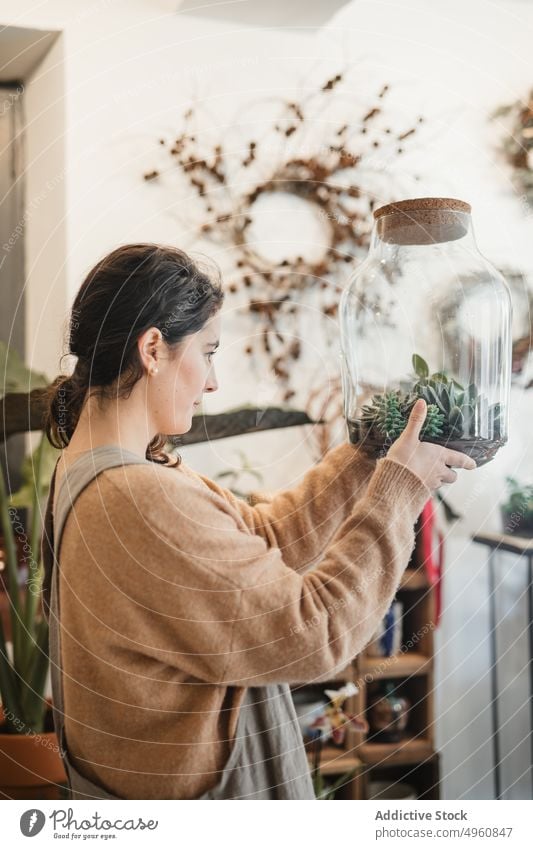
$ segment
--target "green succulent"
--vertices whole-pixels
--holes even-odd
[[[433,404],[429,404],[427,408],[427,413],[425,422],[421,432],[421,436],[436,437],[441,436],[443,432],[444,415],[437,406]]]
[[[427,414],[421,433],[421,437],[438,438],[445,440],[476,437],[476,422],[488,418],[495,438],[500,438],[500,422],[501,408],[499,403],[489,407],[486,398],[480,395],[475,384],[471,384],[465,388],[457,381],[440,371],[431,374],[427,363],[421,356],[415,353],[412,358],[413,368],[418,379],[408,391],[396,390],[373,396],[371,402],[362,408],[361,423],[365,428],[386,441],[394,440],[403,432],[414,404],[419,398],[423,398],[427,405]]]
[[[361,419],[370,427],[376,427],[381,434],[387,439],[396,439],[401,433],[405,427],[406,421],[403,405],[404,397],[400,390],[386,392],[382,395],[374,395],[370,404],[363,407]]]

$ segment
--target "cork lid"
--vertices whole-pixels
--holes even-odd
[[[407,199],[390,203],[376,209],[373,213],[375,219],[398,211],[419,210],[450,209],[471,214],[471,205],[464,201],[452,198],[446,198],[429,197],[421,198]]]
[[[400,200],[383,206],[373,212],[378,235],[384,242],[400,245],[415,245],[440,244],[462,238],[468,231],[471,205],[459,199],[430,197]]]

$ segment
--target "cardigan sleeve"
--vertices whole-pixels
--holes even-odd
[[[380,459],[363,497],[358,500],[327,550],[319,567],[303,576],[287,566],[280,550],[250,531],[239,512],[223,497],[184,476],[145,473],[146,467],[139,467],[140,480],[133,479],[105,501],[108,521],[128,528],[127,538],[114,557],[103,537],[100,522],[95,530],[100,535],[114,593],[98,593],[100,616],[105,603],[115,633],[128,634],[133,650],[141,650],[165,666],[176,667],[203,682],[219,685],[249,686],[270,683],[327,680],[363,649],[390,605],[414,545],[414,524],[430,493],[418,476],[394,460]],[[113,482],[121,472],[105,472]],[[101,580],[96,569],[92,581]]]
[[[297,486],[277,493],[272,497],[253,506],[205,476],[197,475],[211,491],[225,498],[239,513],[251,532],[260,536],[272,547],[279,548],[286,565],[298,572],[306,572],[323,553],[344,520],[348,517],[357,499],[361,497],[375,468],[376,461],[350,443],[344,443],[327,452],[323,459],[307,472]],[[187,473],[197,474],[187,467]]]

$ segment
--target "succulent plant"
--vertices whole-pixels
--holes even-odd
[[[421,397],[427,402],[427,414],[420,436],[445,441],[463,438],[475,438],[477,423],[488,419],[496,439],[500,438],[500,404],[489,406],[487,399],[480,395],[475,384],[471,384],[465,388],[454,379],[442,372],[430,373],[428,365],[422,357],[415,353],[412,358],[413,369],[418,379],[411,387],[404,390],[396,390],[374,395],[370,403],[363,406],[360,419],[365,431],[386,442],[396,439],[404,430],[414,403]]]
[[[404,409],[404,397],[400,390],[396,390],[386,392],[382,395],[374,395],[371,404],[363,406],[362,411],[361,420],[366,424],[368,428],[376,428],[387,439],[396,439],[401,433],[405,427],[406,421]]]
[[[443,434],[444,415],[435,404],[429,404],[427,407],[427,413],[425,422],[421,432],[421,436],[437,437]]]

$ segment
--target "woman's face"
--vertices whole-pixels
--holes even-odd
[[[216,391],[218,388],[213,361],[214,354],[219,344],[221,324],[220,314],[216,313],[201,330],[187,337],[175,348],[171,351],[164,345],[164,352],[158,360],[158,373],[148,378],[149,408],[155,419],[155,423],[158,433],[179,434],[188,432],[192,424],[192,417],[201,402],[203,393]]]

